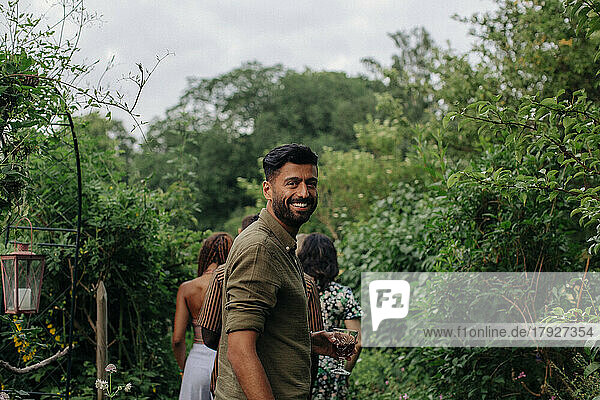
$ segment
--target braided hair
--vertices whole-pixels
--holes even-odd
[[[218,265],[224,264],[227,258],[227,256],[232,245],[233,241],[232,237],[226,232],[217,232],[208,237],[204,242],[198,256],[198,276],[202,275],[210,264],[215,263]]]

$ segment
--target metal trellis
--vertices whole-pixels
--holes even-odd
[[[52,233],[57,232],[67,235],[71,234],[75,234],[75,244],[69,243],[58,243],[42,242],[34,243],[37,247],[68,248],[74,250],[74,262],[71,271],[71,287],[66,289],[61,293],[48,305],[37,314],[42,315],[46,312],[54,307],[63,296],[68,299],[69,309],[69,315],[67,329],[67,345],[69,350],[66,355],[67,359],[67,366],[64,372],[64,393],[48,393],[36,391],[19,391],[21,395],[25,394],[31,398],[37,399],[48,398],[60,398],[69,400],[71,396],[71,386],[73,351],[73,329],[76,297],[75,295],[77,283],[79,266],[80,244],[82,217],[82,179],[79,148],[75,128],[71,114],[67,112],[63,115],[67,121],[63,123],[50,124],[54,126],[60,126],[69,128],[72,138],[72,144],[73,150],[68,153],[73,154],[75,159],[77,182],[77,218],[76,227],[72,229],[68,228],[57,228],[46,226],[14,226],[8,225],[5,230],[5,244],[16,243],[20,243],[16,239],[11,241],[10,238],[11,230],[34,229],[32,230]],[[66,216],[60,215],[64,222],[70,222]],[[0,394],[3,391],[10,392],[14,390],[0,390]],[[33,322],[41,321],[41,317],[37,317],[39,318]],[[62,368],[56,365],[55,369]],[[43,198],[39,200],[43,203]]]

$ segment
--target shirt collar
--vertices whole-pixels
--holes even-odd
[[[277,238],[283,245],[286,251],[295,253],[296,247],[296,240],[289,233],[267,210],[263,208],[259,214],[259,218],[263,220],[268,228],[272,231]]]

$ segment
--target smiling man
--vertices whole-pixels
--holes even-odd
[[[225,265],[223,307],[223,321],[219,351],[219,372],[215,395],[217,400],[243,399],[256,400],[282,399],[307,400],[310,390],[310,351],[335,357],[333,334],[326,332],[309,333],[306,288],[301,266],[295,254],[296,246],[295,237],[301,225],[308,221],[318,204],[317,183],[318,179],[317,156],[306,145],[290,144],[272,149],[263,160],[264,175],[263,192],[268,204],[260,213],[259,219],[240,234],[234,242]]]

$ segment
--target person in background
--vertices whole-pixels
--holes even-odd
[[[310,307],[310,302],[313,301],[317,304],[312,307],[318,307],[319,312],[318,316],[313,318],[318,318],[320,325],[320,331],[324,328],[322,320],[322,315],[319,296],[315,281],[311,276],[304,273],[305,280],[307,284],[307,289],[309,289],[309,309]],[[317,379],[318,369],[319,355],[313,352],[311,354],[311,389],[315,383],[316,377]],[[304,239],[309,235],[304,233],[300,233],[296,235],[297,248],[296,251],[296,256],[300,252]],[[310,313],[309,315],[309,326],[310,324]],[[311,399],[311,394],[309,394],[309,399]]]
[[[241,227],[239,228],[238,229],[238,234],[239,234],[245,229],[259,218],[259,214],[250,214],[252,215],[248,215],[242,219]]]
[[[359,332],[356,348],[356,352],[347,362],[345,367],[346,371],[352,371],[361,349],[360,340],[361,325],[360,320],[362,312],[359,305],[355,299],[351,289],[333,281],[339,273],[339,268],[337,260],[337,252],[331,239],[325,235],[318,233],[311,233],[305,237],[298,255],[304,272],[314,278],[318,286],[325,330],[331,330],[335,328],[343,328],[355,330]],[[316,380],[312,387],[312,399],[341,400],[347,398],[347,376],[330,373],[336,366],[336,360],[327,356],[319,356],[319,367]]]
[[[304,233],[300,233],[296,235],[296,239],[297,245],[296,254],[298,255],[302,247],[302,246],[304,239],[309,235]]]
[[[219,342],[222,325],[222,293],[224,273],[224,265],[220,265],[215,271],[211,282],[206,294],[204,303],[199,318],[199,323],[202,329],[202,333],[205,345],[217,351]],[[313,278],[305,274],[308,306],[309,312],[308,317],[309,328],[311,332],[323,331],[323,326],[322,315],[317,287]],[[252,223],[258,219],[258,214],[246,216],[242,221],[242,225],[238,232],[239,234]],[[316,378],[318,363],[318,355],[313,354],[311,358],[311,384]],[[211,393],[214,393],[218,371],[218,364],[215,359],[215,363],[211,378]],[[299,234],[297,238],[302,235],[306,236],[306,234]]]
[[[216,352],[204,345],[200,328],[197,322],[207,289],[212,277],[213,273],[217,266],[225,262],[233,241],[232,237],[228,233],[220,232],[212,235],[205,240],[199,253],[197,278],[185,282],[180,285],[177,295],[172,342],[172,347],[174,355],[182,375],[182,381],[179,400],[210,400],[212,397],[210,393],[210,375]],[[186,350],[185,335],[187,327],[191,320],[194,331],[194,344],[186,361]]]
[[[198,318],[198,322],[201,328],[204,343],[210,348],[217,351],[218,357],[218,346],[220,337],[221,325],[221,311],[222,291],[224,271],[224,264],[220,264],[215,270],[208,289],[205,298],[201,312]],[[258,219],[259,214],[251,214],[246,216],[242,219],[241,226],[238,230],[238,235],[250,225]],[[214,396],[216,381],[218,374],[218,358],[216,357],[211,375],[210,390]]]

